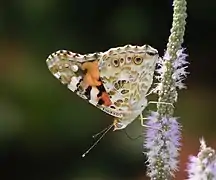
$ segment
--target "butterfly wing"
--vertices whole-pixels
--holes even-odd
[[[47,58],[46,62],[51,73],[64,84],[72,91],[82,98],[89,101],[89,102],[103,111],[113,116],[118,117],[122,117],[122,114],[108,107],[112,104],[112,103],[107,92],[106,91],[100,78],[100,74],[98,64],[98,59],[100,59],[101,53],[95,53],[86,55],[82,55],[65,50],[61,50],[52,54]]]
[[[139,46],[126,45],[122,47],[112,48],[102,54],[101,54],[99,62],[100,76],[107,93],[110,95],[110,100],[114,103],[110,106],[118,112],[124,114],[124,117],[120,120],[126,124],[133,121],[143,110],[147,104],[146,95],[148,91],[152,84],[154,71],[158,57],[158,51],[150,46],[149,45]]]

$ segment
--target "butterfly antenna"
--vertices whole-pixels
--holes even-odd
[[[110,125],[101,131],[93,135],[92,138],[95,138],[104,132],[108,129],[111,128],[109,127],[113,125]]]
[[[94,148],[99,142],[107,133],[114,125],[115,124],[111,124],[111,125],[107,127],[107,128],[96,134],[96,136],[97,136],[102,133],[103,133],[95,143],[83,154],[82,153],[82,157],[85,157],[87,153],[88,154],[90,151],[90,150]]]

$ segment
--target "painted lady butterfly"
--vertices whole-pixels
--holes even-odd
[[[112,126],[114,126],[114,130],[123,129],[140,115],[147,105],[146,95],[152,84],[156,63],[159,57],[157,50],[148,45],[138,46],[127,45],[123,47],[112,48],[105,52],[82,55],[65,50],[61,50],[54,53],[49,56],[46,61],[49,69],[55,77],[59,79],[62,83],[67,85],[68,88],[79,96],[103,111],[115,117]]]

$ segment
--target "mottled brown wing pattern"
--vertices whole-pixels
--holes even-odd
[[[150,46],[149,45],[139,46],[126,45],[122,47],[112,48],[105,52],[82,55],[64,50],[58,51],[50,55],[46,60],[48,67],[54,76],[60,80],[64,84],[66,84],[69,89],[90,103],[107,113],[115,117],[114,123],[115,130],[124,128],[139,116],[147,105],[146,95],[152,84],[154,71],[158,57],[158,51]]]
[[[100,76],[102,80],[104,86],[107,92],[110,96],[110,98],[113,103],[111,107],[119,112],[123,112],[123,118],[117,118],[115,125],[115,129],[121,129],[126,127],[130,123],[134,120],[140,115],[147,105],[146,95],[152,85],[154,72],[158,58],[158,51],[150,46],[149,45],[139,46],[126,45],[122,47],[112,48],[105,52],[101,54],[101,59],[99,60]],[[118,126],[116,125],[118,121]]]

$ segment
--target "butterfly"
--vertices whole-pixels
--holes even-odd
[[[91,104],[114,117],[113,125],[115,130],[125,129],[124,128],[138,117],[146,107],[148,103],[146,96],[152,84],[156,64],[159,58],[158,51],[149,45],[138,46],[126,45],[127,46],[112,48],[104,52],[86,54],[84,55],[65,50],[60,50],[52,54],[47,58],[46,62],[51,73],[71,90],[83,99],[87,101]]]

